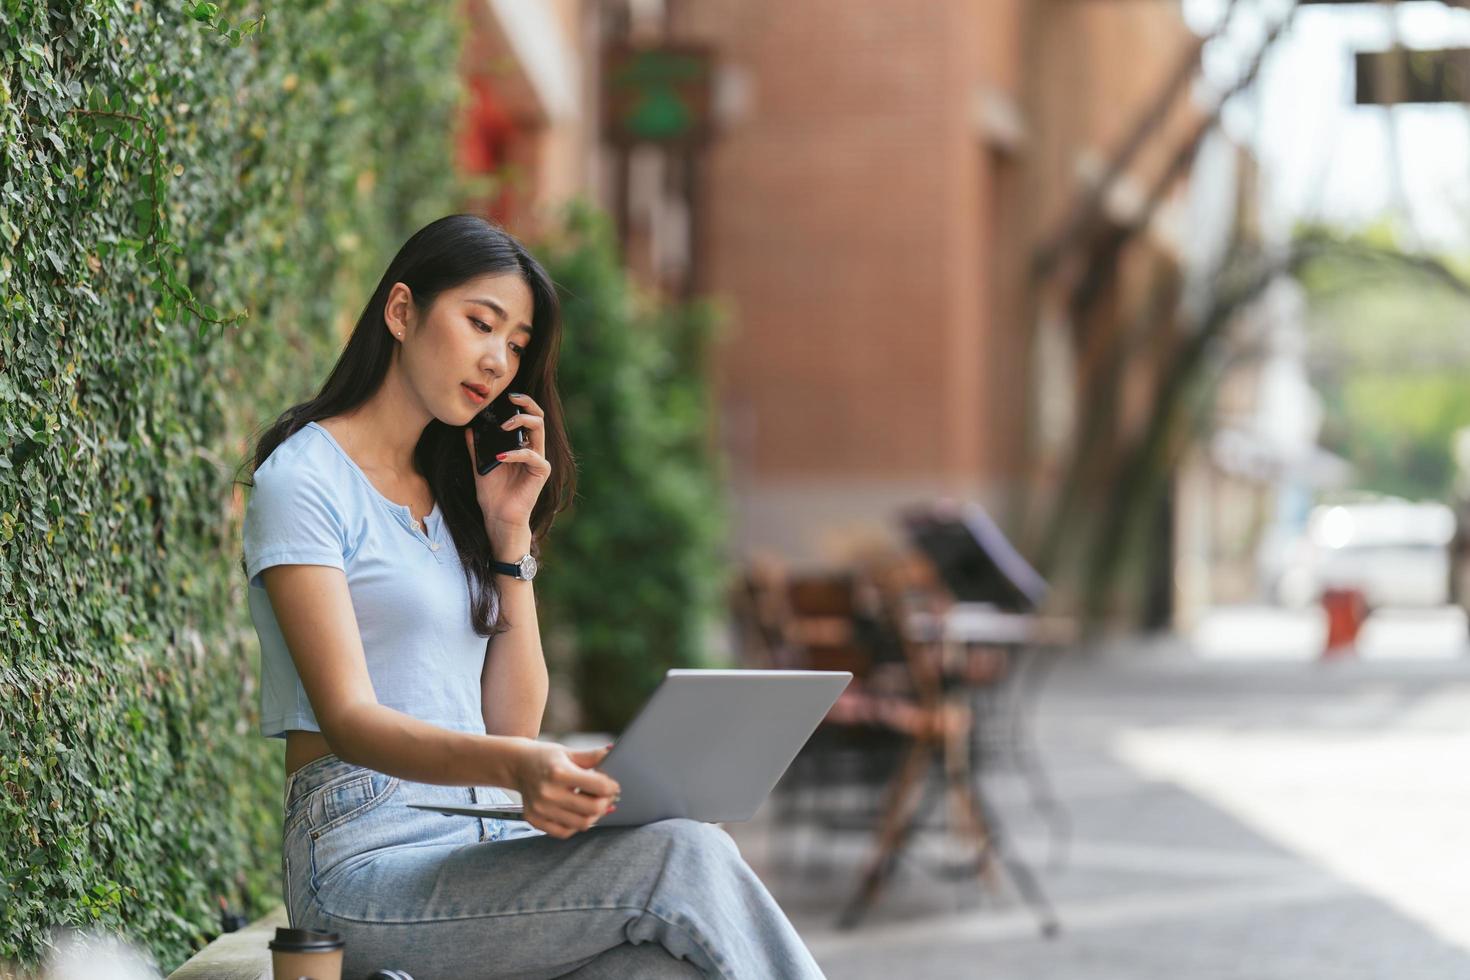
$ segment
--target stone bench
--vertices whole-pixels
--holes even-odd
[[[271,980],[272,976],[270,952],[267,945],[273,937],[276,928],[289,925],[284,905],[279,907],[244,928],[231,933],[224,933],[168,976],[168,980]]]

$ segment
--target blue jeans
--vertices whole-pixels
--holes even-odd
[[[391,777],[327,755],[304,766],[287,778],[283,850],[286,902],[292,926],[338,932],[346,941],[343,980],[360,980],[375,969],[404,969],[417,980],[468,980],[472,978],[645,977],[811,978],[823,976],[803,942],[725,831],[713,825],[679,818],[631,828],[596,828],[559,841],[523,823],[442,815],[405,806],[412,802],[506,802],[511,796],[495,788],[434,786]]]

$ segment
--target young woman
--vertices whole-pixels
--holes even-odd
[[[294,926],[340,932],[346,941],[345,976],[396,967],[422,980],[504,977],[817,977],[821,972],[785,917],[722,829],[685,819],[585,833],[615,805],[619,787],[595,768],[607,750],[577,752],[537,739],[548,689],[532,582],[538,544],[573,493],[573,466],[554,378],[560,328],[557,297],[547,274],[518,241],[479,217],[453,214],[413,234],[392,261],[318,396],[281,414],[258,441],[244,531],[244,561],[252,619],[261,641],[262,734],[287,740],[283,864],[287,907]],[[524,427],[531,440],[484,476],[477,475],[468,422],[505,390],[520,408],[505,428]],[[520,791],[527,823],[443,816],[407,803],[509,801],[501,786]],[[608,602],[621,601],[610,570]]]

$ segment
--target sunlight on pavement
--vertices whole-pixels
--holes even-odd
[[[1113,743],[1117,756],[1144,774],[1174,782],[1227,811],[1262,834],[1339,877],[1375,895],[1462,948],[1470,949],[1470,920],[1463,912],[1470,903],[1470,877],[1463,872],[1470,860],[1470,785],[1463,777],[1470,768],[1470,733],[1369,731],[1339,735],[1286,731],[1234,731],[1220,727],[1176,727],[1121,731]],[[1470,689],[1459,686],[1425,706],[1420,719],[1432,724],[1449,718],[1451,707],[1462,721],[1470,710]]]

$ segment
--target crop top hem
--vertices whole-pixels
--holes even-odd
[[[285,738],[287,732],[291,730],[310,731],[320,733],[320,729],[316,722],[298,714],[279,717],[269,720],[262,720],[260,727],[261,735],[270,738]],[[474,734],[486,734],[483,723],[477,725],[467,722],[448,721],[431,719],[420,719],[440,728],[452,731]]]

